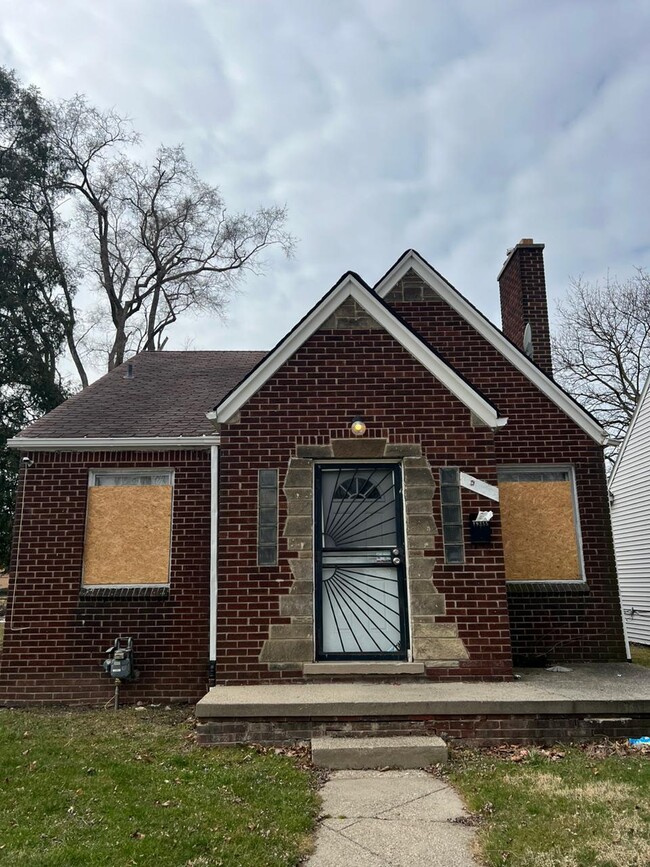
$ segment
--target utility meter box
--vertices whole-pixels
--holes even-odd
[[[111,678],[122,681],[133,680],[136,676],[133,660],[133,643],[131,638],[122,638],[117,637],[112,646],[108,648],[106,652],[107,656],[103,663],[104,670]]]

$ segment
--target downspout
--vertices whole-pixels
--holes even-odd
[[[210,592],[209,615],[209,685],[214,686],[216,682],[217,635],[217,601],[218,579],[217,563],[218,543],[218,488],[219,450],[218,446],[211,446],[210,476],[211,480],[210,523]]]

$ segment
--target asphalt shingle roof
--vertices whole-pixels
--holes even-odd
[[[37,438],[195,436],[213,433],[213,428],[205,416],[267,353],[252,351],[164,351],[141,353],[107,374],[22,431],[20,436]],[[125,378],[128,363],[133,364],[133,379]]]

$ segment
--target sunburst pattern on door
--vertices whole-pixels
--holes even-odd
[[[374,649],[380,653],[392,650],[399,652],[401,643],[401,633],[399,619],[399,595],[397,591],[397,576],[379,576],[367,570],[336,567],[323,570],[323,622],[326,627],[332,620],[341,652],[368,652]]]

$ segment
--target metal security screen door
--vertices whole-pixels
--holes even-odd
[[[400,468],[395,465],[343,465],[316,467],[316,649],[318,659],[406,659],[408,651],[408,631]]]

